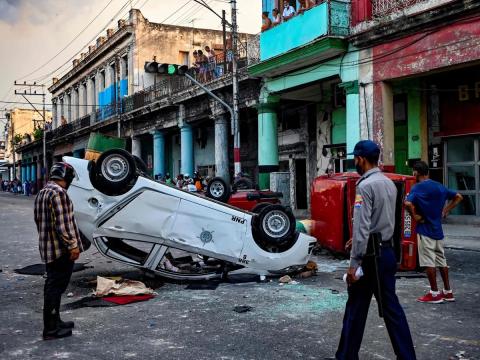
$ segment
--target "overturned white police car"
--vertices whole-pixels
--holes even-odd
[[[315,238],[296,232],[295,221],[291,211],[279,205],[266,205],[258,208],[258,213],[247,212],[210,198],[181,190],[153,180],[146,173],[145,165],[139,159],[120,149],[105,151],[95,162],[65,156],[64,160],[75,168],[76,176],[67,192],[73,201],[76,220],[81,232],[94,243],[98,250],[105,256],[162,276],[174,279],[209,279],[224,276],[233,272],[243,272],[262,275],[281,274],[297,270],[306,264],[316,243]],[[212,185],[211,197],[221,197],[221,190],[226,185],[219,180]]]

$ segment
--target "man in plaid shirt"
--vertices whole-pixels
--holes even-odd
[[[74,167],[66,163],[57,163],[52,166],[50,173],[50,180],[38,194],[35,200],[34,215],[39,237],[39,247],[41,258],[46,264],[47,277],[44,288],[44,307],[43,311],[44,325],[43,336],[45,340],[71,336],[74,325],[73,321],[63,322],[60,318],[60,308],[61,296],[65,291],[69,283],[73,269],[74,261],[78,259],[81,251],[83,250],[79,231],[73,215],[73,205],[66,191],[75,177]]]

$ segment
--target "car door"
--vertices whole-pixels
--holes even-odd
[[[168,235],[169,243],[174,242],[178,244],[182,244],[182,248],[228,261],[237,261],[243,248],[247,229],[247,222],[244,217],[244,213],[230,207],[221,207],[207,199],[203,199],[199,197],[181,199],[175,218],[175,222]]]
[[[148,241],[163,244],[164,239],[168,237],[174,224],[176,215],[180,202],[178,197],[163,192],[150,190],[145,190],[139,194],[135,194],[129,202],[125,205],[119,205],[119,210],[115,214],[99,225],[98,231],[95,236],[103,235],[121,238]]]

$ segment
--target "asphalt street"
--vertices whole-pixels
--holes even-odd
[[[85,307],[64,312],[63,319],[75,321],[74,336],[62,340],[46,341],[41,340],[43,277],[14,274],[15,269],[40,262],[33,216],[33,198],[0,193],[0,359],[320,359],[334,354],[339,338],[347,289],[341,279],[346,263],[325,254],[318,256],[319,270],[318,276],[299,280],[297,285],[279,285],[277,278],[268,283],[244,282],[221,283],[215,290],[188,290],[186,284],[163,283],[158,280],[149,283],[156,288],[157,295],[150,301],[122,306],[98,308]],[[424,277],[398,278],[397,292],[410,324],[418,359],[480,359],[479,303],[480,299],[480,251],[451,249],[446,252],[457,302],[436,305],[422,304],[414,301],[427,290],[427,281]],[[91,281],[98,275],[105,276],[119,275],[125,278],[142,279],[142,273],[136,269],[109,261],[92,248],[78,260],[92,267],[74,274],[68,290],[73,296],[64,298],[64,304],[75,301],[92,293]],[[360,359],[395,359],[382,318],[378,318],[375,301],[372,301]],[[233,310],[238,304],[253,307],[250,312],[238,313]]]

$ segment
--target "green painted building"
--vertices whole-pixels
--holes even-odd
[[[350,166],[346,154],[352,150],[356,142],[363,136],[368,136],[367,130],[361,130],[358,62],[359,51],[349,46],[346,38],[349,33],[350,3],[342,1],[325,1],[310,9],[261,33],[260,38],[260,62],[249,67],[249,74],[263,78],[263,84],[257,105],[258,115],[258,141],[259,183],[261,188],[268,188],[270,173],[274,171],[290,171],[290,195],[293,209],[308,209],[309,197],[309,185],[315,177],[329,171],[339,172],[344,171]],[[268,11],[278,5],[278,1],[263,0],[263,11]]]

